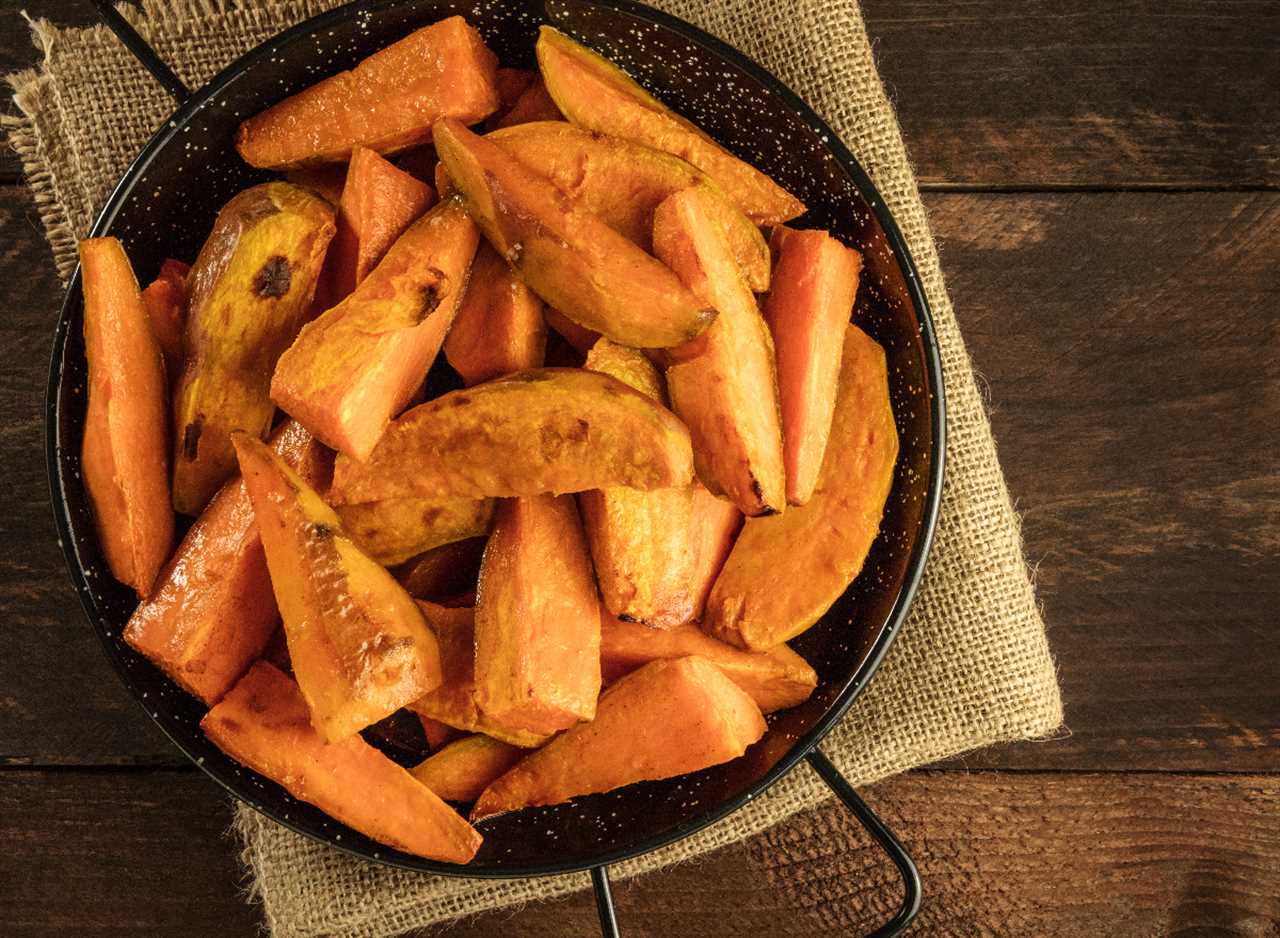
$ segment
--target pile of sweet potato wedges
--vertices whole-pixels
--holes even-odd
[[[192,265],[168,260],[144,291],[115,238],[81,243],[89,387],[81,464],[107,564],[141,598],[124,638],[209,708],[202,728],[229,755],[378,841],[424,857],[466,863],[482,835],[447,802],[471,804],[470,820],[698,770],[738,757],[767,730],[763,714],[803,702],[817,685],[814,670],[785,643],[815,624],[859,572],[879,525],[898,453],[883,350],[851,322],[862,257],[824,232],[787,227],[806,207],[769,177],[726,151],[604,59],[550,28],[537,41],[538,73],[501,68],[476,31],[457,16],[429,26],[243,123],[235,145],[246,162],[281,173],[227,202]],[[421,720],[431,754],[407,770],[366,740],[381,721],[409,711]],[[462,386],[427,400],[423,382],[442,351]],[[194,519],[175,550],[176,513]]]

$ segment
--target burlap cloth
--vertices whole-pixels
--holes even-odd
[[[1019,526],[1000,469],[989,424],[939,267],[938,256],[891,105],[877,73],[856,0],[658,0],[656,5],[715,33],[777,75],[828,120],[871,174],[907,238],[932,306],[945,372],[949,422],[944,500],[931,560],[912,613],[874,681],[822,748],[856,785],[992,743],[1043,736],[1059,726],[1062,714],[1056,675],[1020,543]],[[173,107],[169,98],[104,27],[60,30],[38,21],[32,30],[45,58],[42,68],[10,77],[19,115],[4,118],[9,138],[23,162],[61,274],[68,277],[75,261],[75,237],[85,234],[114,181]],[[585,874],[511,882],[454,880],[407,873],[362,862],[294,834],[241,806],[234,821],[255,893],[275,936],[386,936],[454,917],[569,893],[589,886]],[[263,3],[204,0],[147,0],[141,10],[120,8],[191,87],[197,87],[239,54],[295,22],[338,4],[335,0],[291,0]],[[801,765],[760,799],[695,837],[613,868],[615,878],[679,862],[755,834],[827,797],[827,790],[810,769]]]

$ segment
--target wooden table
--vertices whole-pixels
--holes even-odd
[[[1079,0],[864,0],[868,23],[917,168],[962,326],[990,397],[993,420],[1060,668],[1070,733],[1054,741],[1001,747],[872,786],[867,798],[903,836],[921,866],[927,899],[913,934],[1041,936],[1280,935],[1280,372],[1280,6],[1267,0]],[[259,915],[242,902],[226,797],[161,736],[110,671],[70,589],[54,534],[43,459],[43,396],[50,339],[61,292],[30,200],[10,155],[0,165],[0,434],[5,462],[0,561],[0,932],[9,935],[252,935]],[[858,934],[897,906],[895,875],[840,811],[828,807],[697,863],[616,886],[628,936],[794,936]],[[596,934],[591,897],[583,895],[453,927],[451,936]],[[31,64],[36,57],[12,8],[0,14],[0,72]],[[85,22],[88,3],[60,0],[35,6],[59,22]]]

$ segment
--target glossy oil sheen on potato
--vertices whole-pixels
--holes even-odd
[[[510,769],[525,755],[528,751],[477,733],[449,743],[411,770],[412,775],[446,801],[473,802],[490,783]]]
[[[703,625],[711,634],[741,647],[764,650],[795,637],[817,622],[856,577],[877,534],[892,480],[899,444],[890,400],[885,356],[881,347],[855,326],[847,326],[837,400],[827,452],[813,497],[805,506],[790,508],[778,517],[747,520],[711,592]]]
[[[336,510],[345,532],[365,553],[385,566],[393,566],[438,546],[486,534],[490,527],[494,500],[451,497],[439,498],[417,498],[409,497],[337,506]]]
[[[383,718],[439,686],[442,678],[438,645],[414,601],[384,568],[364,554],[344,535],[338,517],[296,473],[258,441],[239,433],[234,441],[268,563],[274,595],[282,615],[293,668],[319,734],[327,740],[340,740]]]
[[[335,229],[333,208],[316,194],[286,183],[266,183],[237,194],[221,211],[189,275],[190,302],[185,339],[186,367],[175,390],[173,498],[177,511],[196,515],[236,468],[230,435],[237,430],[265,438],[276,410],[268,389],[277,360],[295,338],[308,315],[326,251]]]
[[[692,478],[692,454],[687,429],[671,412],[611,376],[577,369],[536,369],[444,395],[408,411],[391,425],[370,457],[364,463],[339,456],[330,500],[338,504],[407,496],[438,497],[451,495],[477,498],[572,492],[617,485],[646,489],[688,485]]]

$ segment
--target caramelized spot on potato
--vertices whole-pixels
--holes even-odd
[[[254,294],[262,298],[276,298],[286,295],[289,291],[292,279],[290,265],[288,259],[280,254],[269,257],[255,277],[253,284]]]
[[[190,460],[194,460],[198,452],[198,446],[204,420],[204,414],[198,414],[193,422],[187,425],[183,434],[183,455]]]

